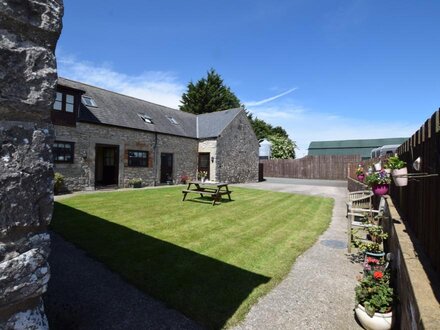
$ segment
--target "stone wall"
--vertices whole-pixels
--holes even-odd
[[[47,263],[50,240],[46,228],[52,216],[53,200],[53,176],[51,146],[53,139],[53,131],[50,121],[50,109],[54,100],[57,75],[54,51],[61,29],[61,20],[63,13],[62,0],[41,1],[17,0],[5,0],[0,2],[0,50],[1,54],[0,69],[1,74],[0,87],[0,288],[0,329],[44,329],[48,327],[42,302],[41,295],[46,289],[49,278],[49,267]]]
[[[251,125],[244,111],[241,111],[225,129],[217,139],[216,172],[217,180],[224,182],[238,183],[249,182],[258,182],[259,145],[258,141],[255,135]]]
[[[76,127],[61,126],[55,125],[55,135],[57,141],[74,142],[74,164],[55,164],[55,171],[61,173],[65,178],[65,183],[69,191],[82,190],[93,190],[95,186],[96,144],[117,146],[119,151],[118,182],[118,187],[127,187],[129,179],[141,178],[144,186],[153,186],[160,183],[160,153],[173,153],[173,183],[179,182],[182,175],[193,175],[197,168],[197,140],[155,133],[109,126],[78,122]],[[148,167],[128,167],[127,150],[137,150],[148,151]]]
[[[197,170],[198,162],[198,141],[194,139],[191,139],[168,135],[158,134],[158,141],[156,153],[157,165],[157,172],[156,176],[158,183],[160,176],[160,153],[173,153],[173,183],[180,183],[180,178],[186,175],[193,177]]]

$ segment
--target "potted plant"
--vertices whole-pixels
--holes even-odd
[[[364,241],[357,246],[359,250],[359,251],[363,252],[367,256],[379,257],[383,257],[386,253],[384,252],[381,244],[376,242],[366,242]]]
[[[363,266],[364,274],[365,276],[369,275],[374,274],[375,271],[379,271],[384,272],[387,266],[387,264],[385,261],[384,257],[382,257],[378,258],[369,256],[365,256]]]
[[[129,186],[133,187],[134,188],[141,188],[142,186],[142,179],[140,178],[133,178],[128,181]]]
[[[379,243],[388,238],[388,234],[384,232],[382,226],[377,225],[373,225],[371,226],[366,228],[366,230],[372,242]]]
[[[406,162],[405,162],[399,158],[397,154],[394,156],[392,156],[388,158],[388,164],[392,174],[394,182],[396,186],[406,186],[408,182],[407,173],[408,175],[406,164]]]
[[[205,181],[208,174],[207,171],[199,171],[198,173],[198,177],[201,182],[204,182]]]
[[[358,166],[356,170],[356,174],[358,181],[363,182],[365,177],[363,166],[363,164],[361,163],[359,164],[358,165]]]
[[[393,290],[390,286],[390,277],[388,272],[375,271],[374,273],[363,277],[355,289],[356,306],[355,311],[357,317],[360,322],[366,329],[375,330],[382,330],[391,329],[392,323],[392,307],[394,296]]]
[[[384,215],[380,213],[375,215],[370,218],[369,219],[370,224],[375,225],[377,226],[382,224],[383,216]]]
[[[64,187],[64,176],[58,172],[55,172],[54,177],[54,194],[57,195],[61,193]]]
[[[382,170],[378,172],[374,172],[366,176],[366,183],[371,187],[374,194],[380,196],[385,195],[388,191],[391,180],[388,174],[383,170]]]
[[[391,174],[391,170],[390,166],[388,162],[388,159],[385,159],[383,162],[383,167],[384,171],[388,173],[390,176]]]
[[[188,176],[184,174],[184,176],[183,174],[180,178],[180,182],[183,184],[186,184],[189,180],[190,182],[190,180],[189,176]]]
[[[378,242],[369,241],[364,238],[360,237],[358,234],[358,230],[356,229],[352,229],[353,242],[353,246],[358,249],[362,254],[363,252],[366,256],[370,256],[379,258],[384,256],[385,252],[383,251],[382,244]]]

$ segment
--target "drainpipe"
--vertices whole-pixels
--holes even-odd
[[[154,156],[153,163],[154,183],[154,186],[158,185],[157,184],[157,176],[158,158],[158,149],[157,151],[158,136],[157,132],[155,132],[155,136],[153,148],[153,152]]]

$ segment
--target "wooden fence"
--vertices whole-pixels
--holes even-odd
[[[395,205],[402,217],[413,231],[418,240],[421,242],[434,268],[439,272],[440,270],[440,180],[439,176],[432,176],[428,177],[421,177],[414,179],[410,179],[407,187],[398,187],[392,186],[390,194]],[[417,173],[440,174],[440,111],[436,111],[412,137],[399,147],[397,151],[400,158],[407,162],[409,173]],[[419,157],[421,157],[421,169],[418,173],[413,169],[412,164]]]
[[[322,155],[320,156],[307,156],[299,159],[279,160],[263,160],[259,162],[263,165],[263,171],[264,177],[279,177],[288,178],[311,179],[345,180],[346,180],[348,164],[352,163],[357,165],[362,158],[358,155]]]

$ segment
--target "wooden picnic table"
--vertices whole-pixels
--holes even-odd
[[[210,196],[213,200],[212,205],[215,205],[216,202],[220,203],[223,195],[228,195],[228,199],[231,201],[232,200],[230,194],[233,192],[229,190],[227,183],[211,182],[189,181],[186,189],[182,191],[183,197],[182,201],[185,201],[186,197],[188,193],[193,193],[200,194],[201,197],[204,197],[204,194]]]

